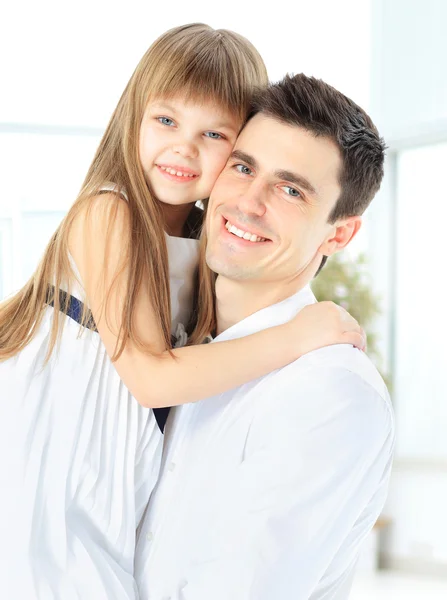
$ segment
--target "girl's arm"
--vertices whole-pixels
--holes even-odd
[[[311,350],[330,344],[347,343],[364,347],[364,334],[354,319],[344,311],[332,303],[321,303],[304,308],[292,321],[239,339],[211,344],[194,346],[173,350],[174,358],[165,350],[157,319],[152,308],[150,293],[145,289],[136,301],[136,326],[141,339],[153,349],[153,355],[142,352],[129,340],[122,354],[114,363],[116,370],[128,389],[141,405],[154,408],[177,405],[197,401],[224,392],[288,364]],[[97,328],[109,356],[113,356],[116,347],[127,283],[128,265],[122,264],[129,238],[129,216],[127,203],[113,194],[103,194],[94,200],[91,206],[76,217],[70,231],[69,248],[79,270]],[[106,293],[108,294],[107,313],[104,309]]]

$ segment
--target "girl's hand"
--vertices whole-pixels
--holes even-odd
[[[364,331],[357,322],[345,309],[330,301],[324,301],[304,307],[290,323],[294,329],[295,345],[298,340],[300,355],[325,346],[337,344],[351,344],[364,352],[366,348],[366,336]]]

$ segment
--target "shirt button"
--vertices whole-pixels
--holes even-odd
[[[146,537],[147,541],[151,542],[153,539],[153,534],[151,531],[147,533]]]
[[[171,462],[168,467],[168,470],[172,472],[175,470],[176,466],[177,465],[173,462]]]

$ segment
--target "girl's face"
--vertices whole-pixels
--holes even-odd
[[[150,101],[146,108],[140,131],[139,154],[146,180],[155,196],[162,203],[173,206],[191,204],[209,197],[212,187],[223,168],[231,152],[242,124],[240,117],[233,114],[212,102],[198,104],[181,96],[168,99],[158,98]]]

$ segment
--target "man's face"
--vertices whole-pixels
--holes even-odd
[[[328,242],[334,235],[336,227],[328,223],[328,218],[341,192],[338,177],[341,166],[341,158],[335,143],[325,137],[317,137],[301,128],[284,124],[258,113],[245,127],[238,138],[232,154],[212,190],[207,219],[207,263],[214,272],[231,279],[256,281],[270,283],[291,283],[305,272],[311,272],[309,280],[317,269],[324,254],[328,252]]]

